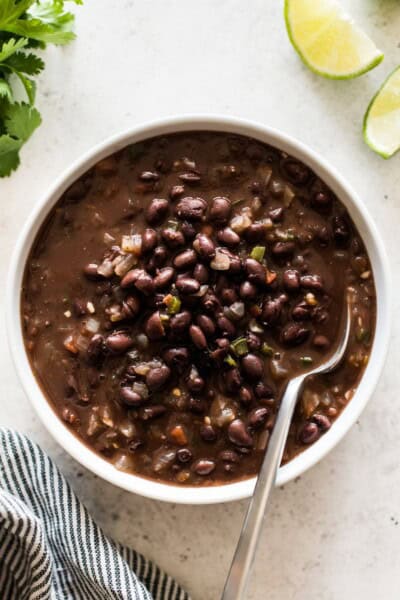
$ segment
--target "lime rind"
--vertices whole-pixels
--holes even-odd
[[[375,118],[372,111],[377,108],[376,104],[378,100],[382,99],[382,95],[387,92],[388,86],[395,77],[399,75],[399,86],[397,94],[397,101],[393,110],[386,111],[388,115],[397,110],[399,114],[398,119],[400,123],[400,66],[398,66],[390,73],[373,97],[370,102],[365,113],[363,121],[363,135],[365,143],[376,153],[385,159],[389,159],[400,150],[400,125],[398,128],[399,135],[397,144],[393,144],[390,150],[378,146],[376,141],[371,140],[371,119]],[[382,112],[382,119],[384,115]]]
[[[285,0],[284,7],[284,15],[288,36],[293,46],[303,63],[313,72],[328,79],[337,80],[346,80],[355,78],[364,74],[374,68],[382,62],[385,55],[376,48],[376,55],[358,69],[344,73],[337,73],[325,71],[318,68],[305,56],[304,52],[296,41],[291,22],[289,12],[291,3],[297,0]],[[309,26],[309,39],[311,43],[319,37],[321,36],[321,28],[314,36],[314,40],[312,38],[312,32],[313,28]],[[357,31],[364,37],[364,41],[368,41],[372,44],[371,40],[356,27]],[[348,19],[348,27],[355,27],[350,19]],[[324,28],[327,33],[330,26],[328,21]],[[316,12],[318,9],[318,5],[316,2]],[[335,2],[331,2],[333,7]],[[318,21],[317,16],[315,21]]]

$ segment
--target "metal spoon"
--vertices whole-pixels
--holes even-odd
[[[336,349],[329,359],[315,368],[292,379],[288,384],[282,398],[277,417],[259,473],[255,489],[246,514],[241,533],[224,589],[221,600],[244,600],[244,595],[263,520],[268,499],[274,485],[286,442],[290,425],[299,394],[308,376],[330,372],[336,368],[344,356],[348,343],[351,326],[351,305],[347,298],[342,325],[342,333]]]

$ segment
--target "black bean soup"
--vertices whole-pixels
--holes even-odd
[[[271,432],[282,392],[289,378],[318,364],[332,351],[336,342],[347,289],[353,304],[352,335],[346,359],[335,373],[309,380],[299,402],[284,455],[285,463],[324,434],[352,396],[368,361],[375,324],[375,290],[370,264],[362,241],[343,205],[309,168],[283,152],[249,138],[207,131],[162,136],[128,147],[98,163],[70,187],[52,211],[35,242],[27,264],[22,291],[22,309],[26,346],[35,375],[58,415],[79,438],[121,470],[180,485],[215,485],[255,475]]]

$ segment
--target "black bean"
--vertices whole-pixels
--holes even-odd
[[[111,351],[116,354],[120,354],[125,352],[133,346],[133,340],[131,336],[124,332],[117,332],[108,336],[105,341],[106,347]]]
[[[226,288],[221,291],[220,295],[220,299],[224,305],[230,305],[232,304],[238,300],[238,295],[236,291],[234,289],[230,288]]]
[[[249,281],[261,286],[266,283],[266,269],[261,263],[256,260],[248,257],[245,261],[245,268],[247,275]]]
[[[185,250],[179,254],[175,256],[173,263],[176,268],[181,269],[188,269],[194,265],[198,259],[195,250],[188,248],[190,249]]]
[[[200,182],[201,178],[200,174],[192,172],[186,172],[188,173],[183,173],[179,175],[179,179],[184,182],[189,184],[196,184]]]
[[[157,246],[154,250],[152,254],[152,256],[150,260],[150,264],[155,268],[157,267],[161,267],[165,262],[167,258],[168,253],[166,247],[164,246]]]
[[[199,393],[204,389],[205,383],[204,379],[199,375],[197,369],[193,367],[192,368],[189,375],[189,376],[186,381],[187,386],[190,391],[194,393]]]
[[[188,277],[183,277],[176,280],[176,286],[180,293],[185,295],[189,295],[194,294],[198,292],[200,288],[199,282],[195,279]]]
[[[103,335],[96,333],[91,339],[88,346],[86,351],[88,360],[91,364],[95,364],[99,362],[103,356],[105,352],[105,341]]]
[[[240,286],[239,293],[240,297],[245,300],[250,300],[254,299],[257,295],[258,291],[255,285],[249,281],[243,281]]]
[[[284,271],[282,279],[283,279],[283,284],[285,288],[288,292],[294,292],[299,290],[300,284],[300,276],[298,271],[294,269],[289,269]]]
[[[153,279],[146,271],[142,271],[136,279],[135,283],[134,281],[135,288],[148,297],[154,293],[154,284]]]
[[[205,234],[201,234],[203,233],[197,235],[193,243],[193,247],[202,259],[207,260],[211,260],[215,255],[215,245],[211,238]]]
[[[292,158],[286,158],[281,164],[282,171],[290,182],[296,185],[302,186],[306,184],[309,180],[311,173],[309,169],[302,163]]]
[[[257,397],[258,398],[273,398],[273,392],[271,388],[266,384],[264,382],[260,381],[255,385],[254,390]]]
[[[185,189],[184,185],[174,185],[170,190],[169,195],[171,199],[171,200],[175,200],[180,197],[184,193]]]
[[[252,437],[248,431],[244,422],[240,419],[235,419],[229,424],[228,429],[228,437],[232,443],[238,446],[247,448],[252,447],[253,443]]]
[[[168,200],[164,199],[160,199],[154,198],[150,203],[147,208],[145,213],[146,219],[149,224],[158,224],[162,222],[167,215],[169,210],[169,205]]]
[[[105,278],[97,272],[98,266],[98,264],[94,263],[89,263],[83,268],[83,272],[86,277],[91,280],[100,280]]]
[[[134,285],[138,277],[145,272],[143,269],[133,269],[129,271],[128,271],[122,279],[120,284],[123,289],[130,287]]]
[[[295,245],[294,242],[289,241],[287,242],[277,242],[273,245],[272,250],[272,254],[277,258],[286,258],[292,255],[295,249]]]
[[[222,230],[218,231],[217,236],[218,241],[229,247],[234,247],[240,244],[241,239],[239,235],[235,231],[228,227],[227,227]]]
[[[178,313],[171,318],[170,323],[170,329],[174,334],[178,334],[180,335],[184,333],[188,328],[190,324],[191,320],[191,316],[190,312],[186,311],[181,311],[183,312]]]
[[[227,391],[232,393],[236,392],[241,388],[242,380],[239,369],[234,368],[229,370],[228,370],[224,376],[224,380]]]
[[[324,432],[328,430],[331,426],[331,422],[329,418],[326,415],[322,414],[314,414],[312,418],[312,421],[317,424],[320,430]]]
[[[191,325],[189,329],[189,333],[193,343],[197,348],[202,349],[208,348],[207,347],[207,341],[205,336],[202,330],[199,326],[195,325]]]
[[[275,223],[281,222],[283,219],[284,214],[284,210],[283,207],[277,207],[279,208],[271,209],[268,214],[271,220]]]
[[[215,470],[216,466],[215,461],[214,461],[210,459],[199,459],[193,464],[193,469],[195,473],[201,476],[206,476],[210,474]]]
[[[240,459],[239,455],[233,450],[225,450],[220,452],[219,457],[223,462],[232,463],[237,463],[241,460]]]
[[[193,273],[193,277],[201,284],[205,284],[208,282],[209,278],[209,272],[206,266],[200,263],[198,263],[194,268]]]
[[[306,289],[310,289],[314,291],[322,291],[323,289],[323,285],[322,278],[318,275],[305,275],[300,278],[300,280],[301,286]]]
[[[282,305],[279,299],[275,299],[273,300],[267,300],[264,304],[262,308],[262,313],[261,317],[263,322],[267,325],[272,326],[276,325],[279,321],[281,316],[282,310]]]
[[[201,302],[204,308],[208,311],[214,314],[216,312],[220,310],[221,310],[221,304],[217,297],[213,294],[209,292],[201,299]]]
[[[219,223],[226,223],[230,216],[231,210],[231,202],[228,198],[224,197],[214,197],[211,202],[209,212],[209,217],[211,221],[216,221]]]
[[[164,405],[151,405],[141,409],[140,413],[140,417],[144,420],[146,420],[158,418],[162,416],[166,413],[167,409]]]
[[[145,399],[137,393],[132,390],[131,388],[127,387],[122,387],[120,391],[120,397],[124,404],[130,406],[139,407],[145,403]]]
[[[212,319],[206,315],[201,314],[197,316],[196,321],[198,325],[202,330],[207,337],[211,337],[215,332],[216,327]]]
[[[250,353],[242,358],[241,364],[242,370],[244,374],[249,380],[254,381],[261,379],[263,372],[263,363],[262,359],[254,354]]]
[[[85,315],[87,312],[87,303],[85,300],[79,299],[75,299],[73,303],[73,309],[75,316],[79,317]]]
[[[204,424],[200,427],[200,428],[199,432],[202,439],[207,442],[214,442],[217,438],[217,432],[212,425]]]
[[[176,457],[179,462],[183,464],[189,463],[193,458],[193,455],[189,448],[185,448],[179,448],[176,453]]]
[[[153,280],[153,282],[155,289],[161,289],[171,284],[172,281],[175,275],[175,270],[171,267],[166,267],[159,270]]]
[[[323,349],[329,347],[330,343],[329,339],[326,336],[322,335],[315,335],[313,339],[313,344],[316,348]]]
[[[165,365],[160,365],[162,366],[150,369],[146,376],[146,383],[149,389],[153,391],[161,389],[167,382],[171,374],[171,371],[169,367]]]
[[[144,171],[139,175],[139,179],[146,182],[151,182],[158,181],[160,177],[158,173],[151,171]]]
[[[260,338],[255,334],[252,332],[248,332],[246,337],[248,348],[253,351],[257,351],[261,348],[262,342]]]
[[[208,407],[207,403],[205,400],[198,398],[190,398],[189,401],[189,409],[192,413],[197,414],[204,414],[206,411]]]
[[[162,237],[166,244],[170,248],[177,248],[184,245],[186,241],[184,235],[182,231],[171,228],[165,228],[162,233]]]
[[[149,317],[145,324],[145,332],[150,340],[157,340],[162,338],[165,334],[164,326],[159,311],[156,311]]]
[[[157,233],[154,229],[148,228],[143,232],[142,237],[142,251],[143,253],[147,253],[154,249],[157,243]]]
[[[249,386],[245,385],[240,388],[239,393],[239,398],[241,403],[246,406],[250,404],[253,400],[254,399],[254,395],[251,388]]]
[[[261,427],[266,421],[269,415],[270,411],[265,407],[259,407],[252,410],[249,414],[247,423],[249,427],[253,429],[257,429]]]
[[[228,337],[233,337],[236,333],[236,327],[234,323],[226,317],[224,316],[219,316],[217,320],[217,324],[223,335],[225,335]]]
[[[130,319],[135,318],[139,314],[140,310],[140,302],[136,296],[132,296],[132,295],[125,298],[122,303],[122,311],[124,318]]]
[[[250,243],[254,243],[259,242],[265,238],[265,226],[261,223],[254,223],[248,227],[244,232],[244,236],[246,240]]]
[[[312,316],[313,308],[304,301],[302,301],[299,303],[293,308],[292,313],[292,318],[296,321],[310,320]]]
[[[332,197],[330,193],[326,190],[320,191],[315,193],[312,197],[311,203],[314,209],[320,212],[326,212],[330,210],[332,203]]]
[[[168,365],[173,369],[181,373],[189,362],[189,350],[185,347],[179,347],[175,348],[171,348],[163,352],[163,358]]]
[[[189,222],[183,222],[181,226],[181,230],[187,240],[193,240],[197,232],[196,228],[194,224]]]
[[[300,440],[303,444],[310,444],[314,442],[318,439],[320,435],[320,431],[316,423],[312,422],[307,422],[303,427],[301,431],[299,436]]]
[[[178,203],[175,210],[176,214],[180,219],[184,219],[190,221],[199,221],[203,219],[207,207],[207,203],[201,198],[185,197]]]
[[[289,323],[281,330],[281,337],[282,343],[292,346],[299,345],[306,341],[310,333],[310,331],[296,323]]]
[[[347,247],[349,242],[351,233],[349,224],[345,216],[335,216],[332,222],[333,230],[333,234],[336,245],[340,247]]]

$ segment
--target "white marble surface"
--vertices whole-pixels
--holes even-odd
[[[77,26],[78,40],[67,49],[49,49],[46,54],[47,69],[40,80],[38,102],[45,121],[24,151],[22,168],[8,180],[0,180],[0,282],[4,282],[13,243],[26,217],[48,185],[79,155],[107,136],[146,120],[175,113],[217,112],[255,119],[279,128],[309,144],[339,169],[362,196],[384,238],[391,261],[395,290],[400,283],[399,232],[400,200],[400,156],[385,162],[364,147],[360,132],[363,111],[380,82],[400,60],[400,6],[397,0],[348,0],[347,4],[387,55],[384,63],[368,75],[351,82],[327,81],[311,74],[299,62],[287,40],[281,13],[281,1],[149,0],[86,0],[86,6],[78,10]],[[361,420],[339,446],[322,463],[295,482],[275,492],[255,563],[249,600],[296,600],[399,599],[400,590],[400,426],[398,403],[399,320],[394,319],[391,350],[381,382]],[[175,506],[142,499],[116,489],[83,470],[56,445],[38,421],[22,391],[11,363],[2,319],[0,327],[0,423],[27,433],[49,452],[107,533],[153,558],[185,584],[195,600],[218,600],[241,524],[245,503],[205,507]],[[399,311],[399,293],[395,293],[395,312]]]

